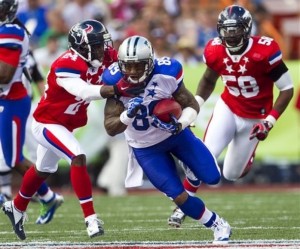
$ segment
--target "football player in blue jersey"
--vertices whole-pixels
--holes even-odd
[[[199,106],[191,92],[186,89],[183,80],[183,71],[182,66],[177,60],[167,57],[154,59],[152,44],[145,38],[141,36],[132,36],[123,41],[119,48],[118,55],[118,62],[111,65],[103,74],[103,80],[105,84],[114,85],[121,81],[125,81],[133,85],[140,85],[144,86],[144,92],[135,97],[121,97],[108,99],[105,108],[105,127],[109,135],[113,136],[123,131],[130,148],[129,167],[133,172],[140,167],[153,185],[176,203],[184,213],[205,226],[212,229],[214,233],[214,243],[219,244],[228,243],[231,232],[231,226],[216,213],[209,210],[200,198],[189,196],[185,190],[176,170],[176,166],[173,155],[187,165],[199,179],[208,184],[217,184],[220,179],[220,170],[214,157],[201,140],[196,137],[188,127],[196,118],[199,111]],[[169,124],[158,119],[153,113],[154,106],[159,100],[174,98],[182,107],[182,114],[177,120],[173,115]],[[132,179],[131,183],[140,182],[140,179]],[[132,174],[139,178],[142,174]]]

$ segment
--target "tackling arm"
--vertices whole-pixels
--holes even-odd
[[[71,94],[75,96],[77,96],[86,101],[97,100],[111,97],[115,95],[114,87],[112,86],[100,85],[89,85],[84,81],[80,78],[58,78],[57,80],[57,84],[62,87]]]

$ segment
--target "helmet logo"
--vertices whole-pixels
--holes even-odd
[[[78,25],[74,26],[72,32],[70,34],[74,39],[75,44],[81,45],[84,41],[85,34],[91,33],[94,29],[92,25],[88,24],[87,23],[87,27],[83,29]]]
[[[86,33],[89,33],[93,31],[93,26],[88,24],[87,23],[87,27],[84,29]]]

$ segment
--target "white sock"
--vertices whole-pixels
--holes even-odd
[[[97,214],[93,214],[91,215],[90,215],[86,217],[85,218],[85,222],[91,220],[96,219],[97,218]]]
[[[46,203],[53,199],[55,194],[51,189],[48,189],[47,193],[45,195],[41,196],[39,194],[39,199],[45,202]]]
[[[205,210],[202,216],[199,220],[199,221],[201,224],[205,224],[212,218],[213,212],[212,212],[205,207]]]
[[[12,192],[11,185],[4,185],[6,186],[1,186],[1,191],[0,192],[10,198],[12,197]]]
[[[195,196],[197,194],[195,192],[191,192],[187,190],[184,190],[191,196]]]

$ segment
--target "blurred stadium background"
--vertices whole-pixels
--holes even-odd
[[[67,30],[80,18],[96,18],[104,22],[112,34],[116,48],[126,36],[138,34],[148,37],[152,42],[158,56],[165,55],[171,55],[182,60],[185,71],[185,84],[194,93],[204,68],[201,59],[202,49],[208,39],[215,35],[216,19],[219,12],[226,6],[236,2],[248,8],[254,17],[254,34],[271,36],[280,44],[284,58],[290,70],[295,86],[295,96],[288,108],[270,134],[267,140],[259,144],[253,169],[247,176],[234,184],[260,183],[300,183],[300,110],[296,109],[295,105],[297,97],[300,92],[300,0],[294,0],[161,0],[47,0],[20,0],[20,8],[19,13],[28,29],[33,33],[31,45],[39,62],[46,74],[51,57],[50,53],[53,48],[53,54],[58,53],[66,48]],[[104,102],[99,101],[92,104],[90,110],[90,123],[85,127],[75,132],[86,149],[89,162],[89,170],[94,184],[96,187],[96,178],[109,156],[107,145],[109,139],[103,128],[103,111]],[[202,109],[193,131],[201,138],[216,100],[223,87],[220,81],[217,88]],[[51,186],[61,187],[65,186],[69,187],[69,168],[61,161],[59,171],[49,179]],[[44,30],[37,32],[45,21]],[[144,188],[151,188],[146,182]],[[231,184],[223,180],[223,184]],[[56,45],[51,44],[54,39]],[[219,163],[222,165],[222,156]],[[20,181],[14,181],[17,185]]]

